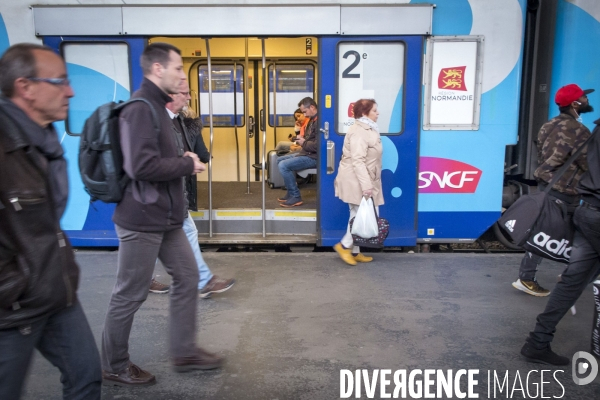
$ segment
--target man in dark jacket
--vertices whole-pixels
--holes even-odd
[[[317,119],[318,108],[316,103],[311,97],[306,97],[299,102],[298,105],[305,116],[310,119],[305,129],[305,133],[304,137],[298,137],[296,143],[302,147],[300,151],[296,153],[278,158],[278,167],[284,180],[287,191],[286,195],[278,199],[280,206],[288,208],[302,205],[303,203],[299,189],[296,180],[296,171],[312,168],[316,168],[318,144],[317,142],[319,129]]]
[[[204,166],[195,154],[184,150],[177,138],[165,106],[171,99],[168,95],[177,93],[185,77],[180,51],[174,46],[163,43],[154,43],[147,46],[142,55],[141,61],[144,77],[141,87],[132,97],[143,97],[149,101],[159,117],[159,130],[153,125],[152,113],[148,105],[142,102],[133,103],[125,108],[120,115],[120,133],[124,169],[130,179],[122,200],[116,207],[113,219],[120,242],[117,277],[107,313],[102,338],[103,383],[122,386],[138,386],[155,384],[155,376],[132,363],[129,358],[128,340],[135,313],[147,298],[155,262],[158,257],[173,279],[170,291],[170,352],[176,371],[219,368],[223,359],[196,346],[196,320],[198,273],[193,254],[182,227],[186,211],[184,200],[183,177],[204,171]]]
[[[543,190],[551,180],[553,176],[590,135],[589,130],[580,121],[580,114],[594,111],[587,100],[587,94],[592,93],[594,89],[583,90],[575,84],[569,84],[559,89],[555,96],[555,101],[559,108],[560,114],[544,124],[538,134],[537,141],[539,165],[534,174],[538,182],[538,189]],[[571,217],[579,203],[579,196],[576,190],[577,186],[584,172],[588,169],[585,148],[578,158],[563,175],[550,191],[549,195],[557,201],[565,203]],[[536,279],[536,273],[542,258],[527,251],[521,262],[518,279],[511,285],[517,289],[534,296],[548,296],[550,291],[539,285]]]
[[[185,151],[193,151],[204,164],[210,161],[210,154],[205,145],[200,132],[202,128],[199,118],[196,127],[190,124],[186,124],[181,112],[191,98],[187,82],[183,82],[180,93],[170,95],[172,101],[167,103],[166,107],[176,132],[181,141]],[[224,279],[212,273],[202,256],[198,240],[198,231],[190,212],[188,211],[183,223],[183,228],[194,254],[199,273],[199,281],[198,288],[200,297],[206,299],[217,293],[222,293],[230,289],[235,283],[235,279]],[[185,194],[186,210],[192,210],[197,211],[197,184],[195,175],[185,177]]]
[[[69,82],[64,61],[48,47],[24,43],[11,46],[0,60],[0,142],[0,257],[0,399],[19,399],[34,349],[38,349],[43,356],[60,369],[64,398],[81,399],[100,399],[101,389],[100,359],[93,335],[76,295],[79,273],[69,241],[60,228],[60,219],[66,207],[68,192],[66,165],[62,149],[52,122],[66,119],[70,99],[74,94]]]
[[[529,360],[554,365],[569,365],[569,358],[558,355],[551,350],[550,344],[553,340],[557,325],[565,314],[575,303],[590,282],[594,280],[600,273],[600,234],[598,228],[600,220],[600,120],[595,121],[596,125],[587,149],[587,162],[589,169],[580,180],[578,190],[581,195],[581,204],[574,213],[573,219],[576,229],[571,252],[570,262],[550,296],[544,312],[538,315],[536,324],[520,353]]]

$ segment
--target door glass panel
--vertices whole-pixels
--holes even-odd
[[[314,66],[311,64],[289,64],[275,65],[275,75],[276,85],[273,84],[273,73],[274,65],[272,64],[268,68],[269,96],[269,125],[274,127],[274,119],[276,113],[276,127],[293,127],[295,122],[293,115],[298,106],[298,102],[305,97],[314,97]],[[274,97],[276,97],[276,108],[273,106],[274,102]]]
[[[338,45],[337,60],[338,67],[337,71],[338,87],[336,125],[337,132],[343,134],[347,132],[349,127],[354,123],[352,108],[354,102],[362,98],[370,98],[376,100],[380,114],[377,122],[381,134],[400,134],[403,130],[405,50],[405,44],[401,42],[343,42]]]
[[[67,120],[66,129],[69,134],[76,135],[81,133],[85,121],[98,106],[112,101],[127,100],[130,96],[130,79],[128,53],[128,45],[124,43],[79,43],[75,44],[66,44],[61,47],[66,63],[68,75],[76,97],[71,98]]]
[[[234,109],[234,64],[229,65],[212,65],[212,84],[213,126],[224,127],[230,127],[234,126],[234,121],[237,116],[237,126],[243,126],[245,121],[244,114],[244,71],[242,65],[236,65],[235,88],[235,98],[236,104]],[[199,78],[200,116],[204,126],[208,126],[210,122],[209,117],[209,88],[208,65],[200,65],[198,70]]]

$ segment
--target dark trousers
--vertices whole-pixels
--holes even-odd
[[[76,303],[56,313],[45,317],[25,327],[0,330],[0,399],[13,400],[19,399],[34,349],[38,349],[40,353],[56,367],[60,370],[64,399],[100,399],[101,393],[101,374],[99,354],[90,327],[80,304]],[[51,397],[55,398],[56,394],[47,393]]]
[[[166,270],[172,277],[172,283],[170,287],[170,298],[169,349],[172,357],[183,357],[191,355],[196,350],[196,313],[198,298],[199,271],[190,244],[182,228],[165,232],[145,232],[131,231],[116,225],[116,229],[120,242],[118,261],[117,280],[115,284],[106,317],[102,340],[102,368],[109,373],[119,373],[129,365],[128,341],[135,314],[147,298],[156,260],[160,259]]]
[[[581,205],[576,211],[573,218],[576,230],[571,253],[570,263],[563,273],[560,281],[550,295],[544,312],[538,315],[535,330],[531,332],[527,341],[535,347],[541,349],[546,347],[553,339],[557,324],[567,312],[575,303],[587,286],[600,272],[600,221],[600,212]]]
[[[519,279],[521,280],[534,281],[536,278],[536,273],[543,258],[529,252],[526,252],[521,262],[519,270]],[[558,199],[554,196],[552,194],[557,192],[551,191],[549,196],[554,198],[565,203],[567,207],[567,212],[570,217],[573,217],[574,213],[580,203],[578,199],[568,202],[564,200]]]

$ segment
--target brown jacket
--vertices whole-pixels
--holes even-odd
[[[356,120],[354,125],[349,128],[344,140],[342,157],[340,161],[338,172],[335,182],[335,195],[347,204],[360,204],[363,191],[372,189],[374,204],[378,206],[384,204],[381,181],[382,161],[382,145],[379,133],[366,124]]]
[[[182,177],[193,174],[193,159],[181,156],[172,122],[164,105],[172,99],[152,82],[145,77],[140,88],[132,97],[142,97],[150,101],[159,115],[160,133],[154,128],[152,113],[147,104],[136,102],[126,107],[122,112],[119,119],[120,139],[123,155],[123,167],[131,180],[127,186],[123,198],[118,204],[113,215],[113,222],[126,229],[141,232],[162,232],[181,228],[187,213],[184,201],[184,186]]]
[[[537,139],[538,155],[538,161],[539,165],[534,174],[538,181],[548,184],[552,179],[554,175],[588,138],[591,134],[587,127],[578,122],[572,115],[562,113],[544,124],[539,131]],[[587,157],[587,151],[585,148],[579,156],[552,188],[558,192],[573,196],[578,194],[576,188],[584,172],[588,170]]]

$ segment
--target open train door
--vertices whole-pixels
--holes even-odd
[[[349,213],[348,206],[334,195],[334,180],[337,174],[345,134],[353,122],[351,103],[362,98],[375,98],[380,112],[378,123],[383,147],[383,162],[382,181],[385,204],[380,209],[380,215],[390,221],[390,231],[385,246],[415,246],[417,235],[417,194],[419,135],[419,114],[421,107],[421,68],[423,49],[423,36],[358,36],[352,37],[321,38],[319,50],[320,57],[319,124],[321,128],[318,170],[319,193],[318,202],[318,246],[331,246],[340,241],[346,230]]]

